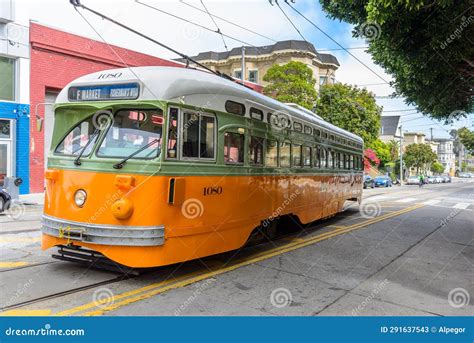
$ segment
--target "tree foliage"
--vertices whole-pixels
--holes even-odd
[[[385,143],[379,139],[377,139],[373,141],[369,147],[374,151],[377,157],[380,161],[380,167],[384,167],[385,165],[391,161],[391,158],[389,146]]]
[[[431,171],[436,174],[439,174],[443,172],[444,171],[444,167],[440,162],[436,161],[431,164]]]
[[[308,66],[301,62],[296,61],[292,61],[284,65],[273,65],[264,76],[263,80],[270,83],[263,88],[263,93],[282,102],[296,103],[310,110],[314,108],[317,98],[317,92],[315,88],[315,81],[312,70]]]
[[[390,161],[395,162],[399,157],[399,155],[400,141],[393,139],[387,143],[388,148],[390,152]]]
[[[458,133],[460,141],[464,146],[470,153],[474,153],[474,132],[465,127],[458,130]]]
[[[327,121],[346,130],[362,137],[366,146],[370,146],[378,138],[380,127],[380,117],[382,108],[377,105],[373,94],[364,89],[360,89],[356,87],[339,83],[336,84],[322,85],[320,89],[316,110],[317,114]]]
[[[416,105],[420,111],[434,118],[450,121],[473,111],[473,73],[472,73],[474,50],[472,39],[474,35],[474,17],[472,13],[472,0],[344,0],[319,0],[323,8],[331,17],[351,23],[355,25],[354,36],[365,38],[370,46],[368,50],[376,64],[380,65],[390,74],[394,76],[395,81],[393,85],[397,93],[406,97],[407,104]]]
[[[436,161],[437,156],[431,149],[430,144],[418,144],[414,143],[407,146],[404,154],[403,158],[405,165],[409,168],[413,167],[417,169],[417,174],[420,169],[426,169],[427,165],[428,165]]]

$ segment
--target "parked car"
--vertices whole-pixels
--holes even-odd
[[[369,188],[367,187],[373,188],[375,187],[374,180],[371,176],[366,174],[365,176],[364,174],[364,178],[363,187],[364,189]]]
[[[410,176],[407,180],[406,184],[409,185],[418,185],[420,183],[419,176]]]
[[[375,188],[376,187],[390,187],[392,186],[392,182],[389,176],[379,176],[374,179]]]
[[[430,176],[425,179],[425,183],[432,184],[437,183],[436,178],[434,176]]]
[[[1,213],[9,209],[11,201],[11,197],[5,190],[1,189],[0,189],[0,213]]]
[[[443,182],[443,178],[440,176],[436,176],[435,179],[436,183],[442,183]]]
[[[443,181],[441,182],[446,183],[452,182],[451,181],[451,179],[449,175],[442,175],[439,177],[441,177]]]

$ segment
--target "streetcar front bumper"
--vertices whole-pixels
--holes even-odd
[[[66,220],[46,215],[42,216],[42,227],[41,229],[43,233],[54,237],[63,238],[73,242],[80,242],[105,245],[128,246],[159,246],[164,244],[164,225],[152,226],[126,226],[103,224],[93,224]]]

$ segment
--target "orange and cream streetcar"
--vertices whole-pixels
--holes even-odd
[[[326,122],[312,112],[293,104],[283,104],[233,82],[203,71],[169,67],[138,67],[112,70],[87,75],[72,82],[60,93],[55,106],[55,124],[47,170],[42,245],[43,249],[58,246],[71,257],[85,252],[97,253],[128,267],[151,267],[167,265],[237,249],[244,245],[255,230],[265,230],[269,236],[278,219],[292,214],[305,224],[341,212],[346,200],[357,201],[362,197],[363,143],[361,138]]]

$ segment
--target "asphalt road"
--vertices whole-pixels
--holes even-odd
[[[282,236],[274,241],[249,247],[233,252],[147,272],[137,276],[126,275],[93,269],[51,259],[51,251],[43,252],[40,248],[40,206],[27,206],[10,215],[0,215],[0,306],[4,315],[283,315],[474,315],[473,284],[474,180],[456,180],[451,184],[426,185],[422,190],[415,186],[370,189],[365,191],[362,205],[353,204],[336,217],[301,228],[291,221],[282,225]]]

